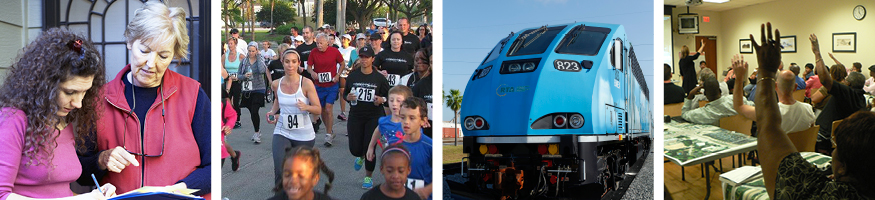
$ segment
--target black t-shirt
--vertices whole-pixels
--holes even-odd
[[[334,200],[334,198],[332,198],[326,194],[314,190],[314,195],[313,200]],[[289,199],[286,193],[284,192],[280,192],[270,198],[267,199],[270,200],[287,200]]]
[[[407,74],[411,72],[413,68],[414,60],[413,56],[403,51],[395,52],[391,51],[391,49],[386,49],[377,54],[373,62],[374,67],[379,70],[386,70],[390,74],[394,75],[395,81],[400,81],[400,77]],[[390,85],[395,85],[394,81],[390,80]],[[388,79],[393,79],[391,77]]]
[[[866,108],[866,104],[864,96],[863,96],[865,92],[861,89],[853,89],[846,85],[841,84],[837,81],[833,80],[832,88],[828,91],[831,96],[821,113],[816,120],[816,124],[820,126],[820,133],[825,133],[828,135],[832,130],[832,123],[837,120],[846,118],[855,112],[862,110]]]
[[[411,72],[409,75],[411,76],[405,81],[407,81],[406,83],[402,83],[402,85],[404,85],[412,89],[418,81],[419,82],[422,78],[419,77],[419,73],[415,72]]]
[[[276,60],[272,60],[268,65],[268,67],[272,80],[277,80],[283,76],[284,76],[284,68],[280,59]]]
[[[402,36],[402,41],[403,41],[401,50],[408,53],[412,55],[421,48],[420,41],[419,37],[412,33],[411,33],[406,36]],[[381,43],[381,48],[386,49],[391,49],[391,35],[387,40]]]
[[[664,83],[664,104],[668,104],[679,103],[683,102],[684,97],[685,97],[683,88],[680,87],[672,83]]]
[[[388,82],[384,76],[375,70],[369,74],[363,74],[360,68],[350,72],[346,80],[345,88],[350,88],[345,90],[341,98],[346,99],[345,97],[354,89],[358,94],[358,100],[357,105],[351,106],[349,115],[358,117],[359,116],[367,117],[380,116],[384,115],[383,106],[374,105],[377,96],[382,97],[387,97],[390,87]]]
[[[314,42],[309,45],[308,45],[305,43],[303,43],[297,47],[296,48],[295,50],[300,54],[301,58],[300,57],[301,62],[308,61],[308,60],[311,50],[317,47],[316,42]]]
[[[421,199],[414,191],[410,189],[405,187],[406,191],[403,197],[399,198],[391,198],[387,196],[380,191],[380,185],[377,185],[362,195],[361,200],[421,200]]]
[[[413,96],[418,97],[423,99],[428,103],[432,103],[432,76],[430,75],[423,78],[419,81],[416,83],[414,87],[412,87]]]
[[[694,88],[695,88],[698,83],[695,69],[695,65],[694,60],[698,59],[699,55],[698,51],[695,55],[685,57],[680,60],[679,63],[680,74],[683,78],[683,87],[685,94]]]

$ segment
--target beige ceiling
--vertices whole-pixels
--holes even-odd
[[[721,3],[714,3],[704,2],[700,5],[690,7],[698,10],[713,11],[717,12],[739,8],[772,1],[776,0],[730,0],[729,2]],[[664,0],[664,5],[673,5],[679,8],[686,8],[685,0]]]

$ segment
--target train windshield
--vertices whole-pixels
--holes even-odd
[[[498,56],[502,50],[507,41],[511,36],[506,37],[508,38],[503,39],[492,49],[487,57],[481,64],[482,65],[495,59],[499,57]]]
[[[559,26],[555,27],[542,27],[540,28],[527,30],[521,33],[512,44],[507,55],[508,57],[513,56],[537,54],[544,53],[559,32],[560,32],[567,26]]]
[[[609,28],[577,26],[568,33],[556,49],[556,53],[587,55],[597,55],[608,34],[611,32]]]

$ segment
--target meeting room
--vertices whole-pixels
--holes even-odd
[[[870,180],[875,174],[869,168],[875,167],[875,148],[871,145],[875,140],[867,134],[875,131],[875,115],[873,105],[875,90],[875,49],[873,17],[867,15],[867,9],[875,8],[874,1],[767,0],[762,1],[716,0],[666,0],[664,7],[664,191],[664,199],[765,199],[811,197],[872,197],[875,186]]]

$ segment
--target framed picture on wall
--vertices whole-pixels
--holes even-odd
[[[739,42],[739,47],[740,53],[753,53],[752,43],[750,39],[740,39]]]
[[[784,36],[780,37],[780,44],[782,45],[782,49],[781,52],[784,53],[793,53],[797,52],[796,49],[796,36],[794,35],[792,36]]]
[[[856,52],[856,33],[854,32],[850,32],[846,33],[833,33],[833,52]]]

